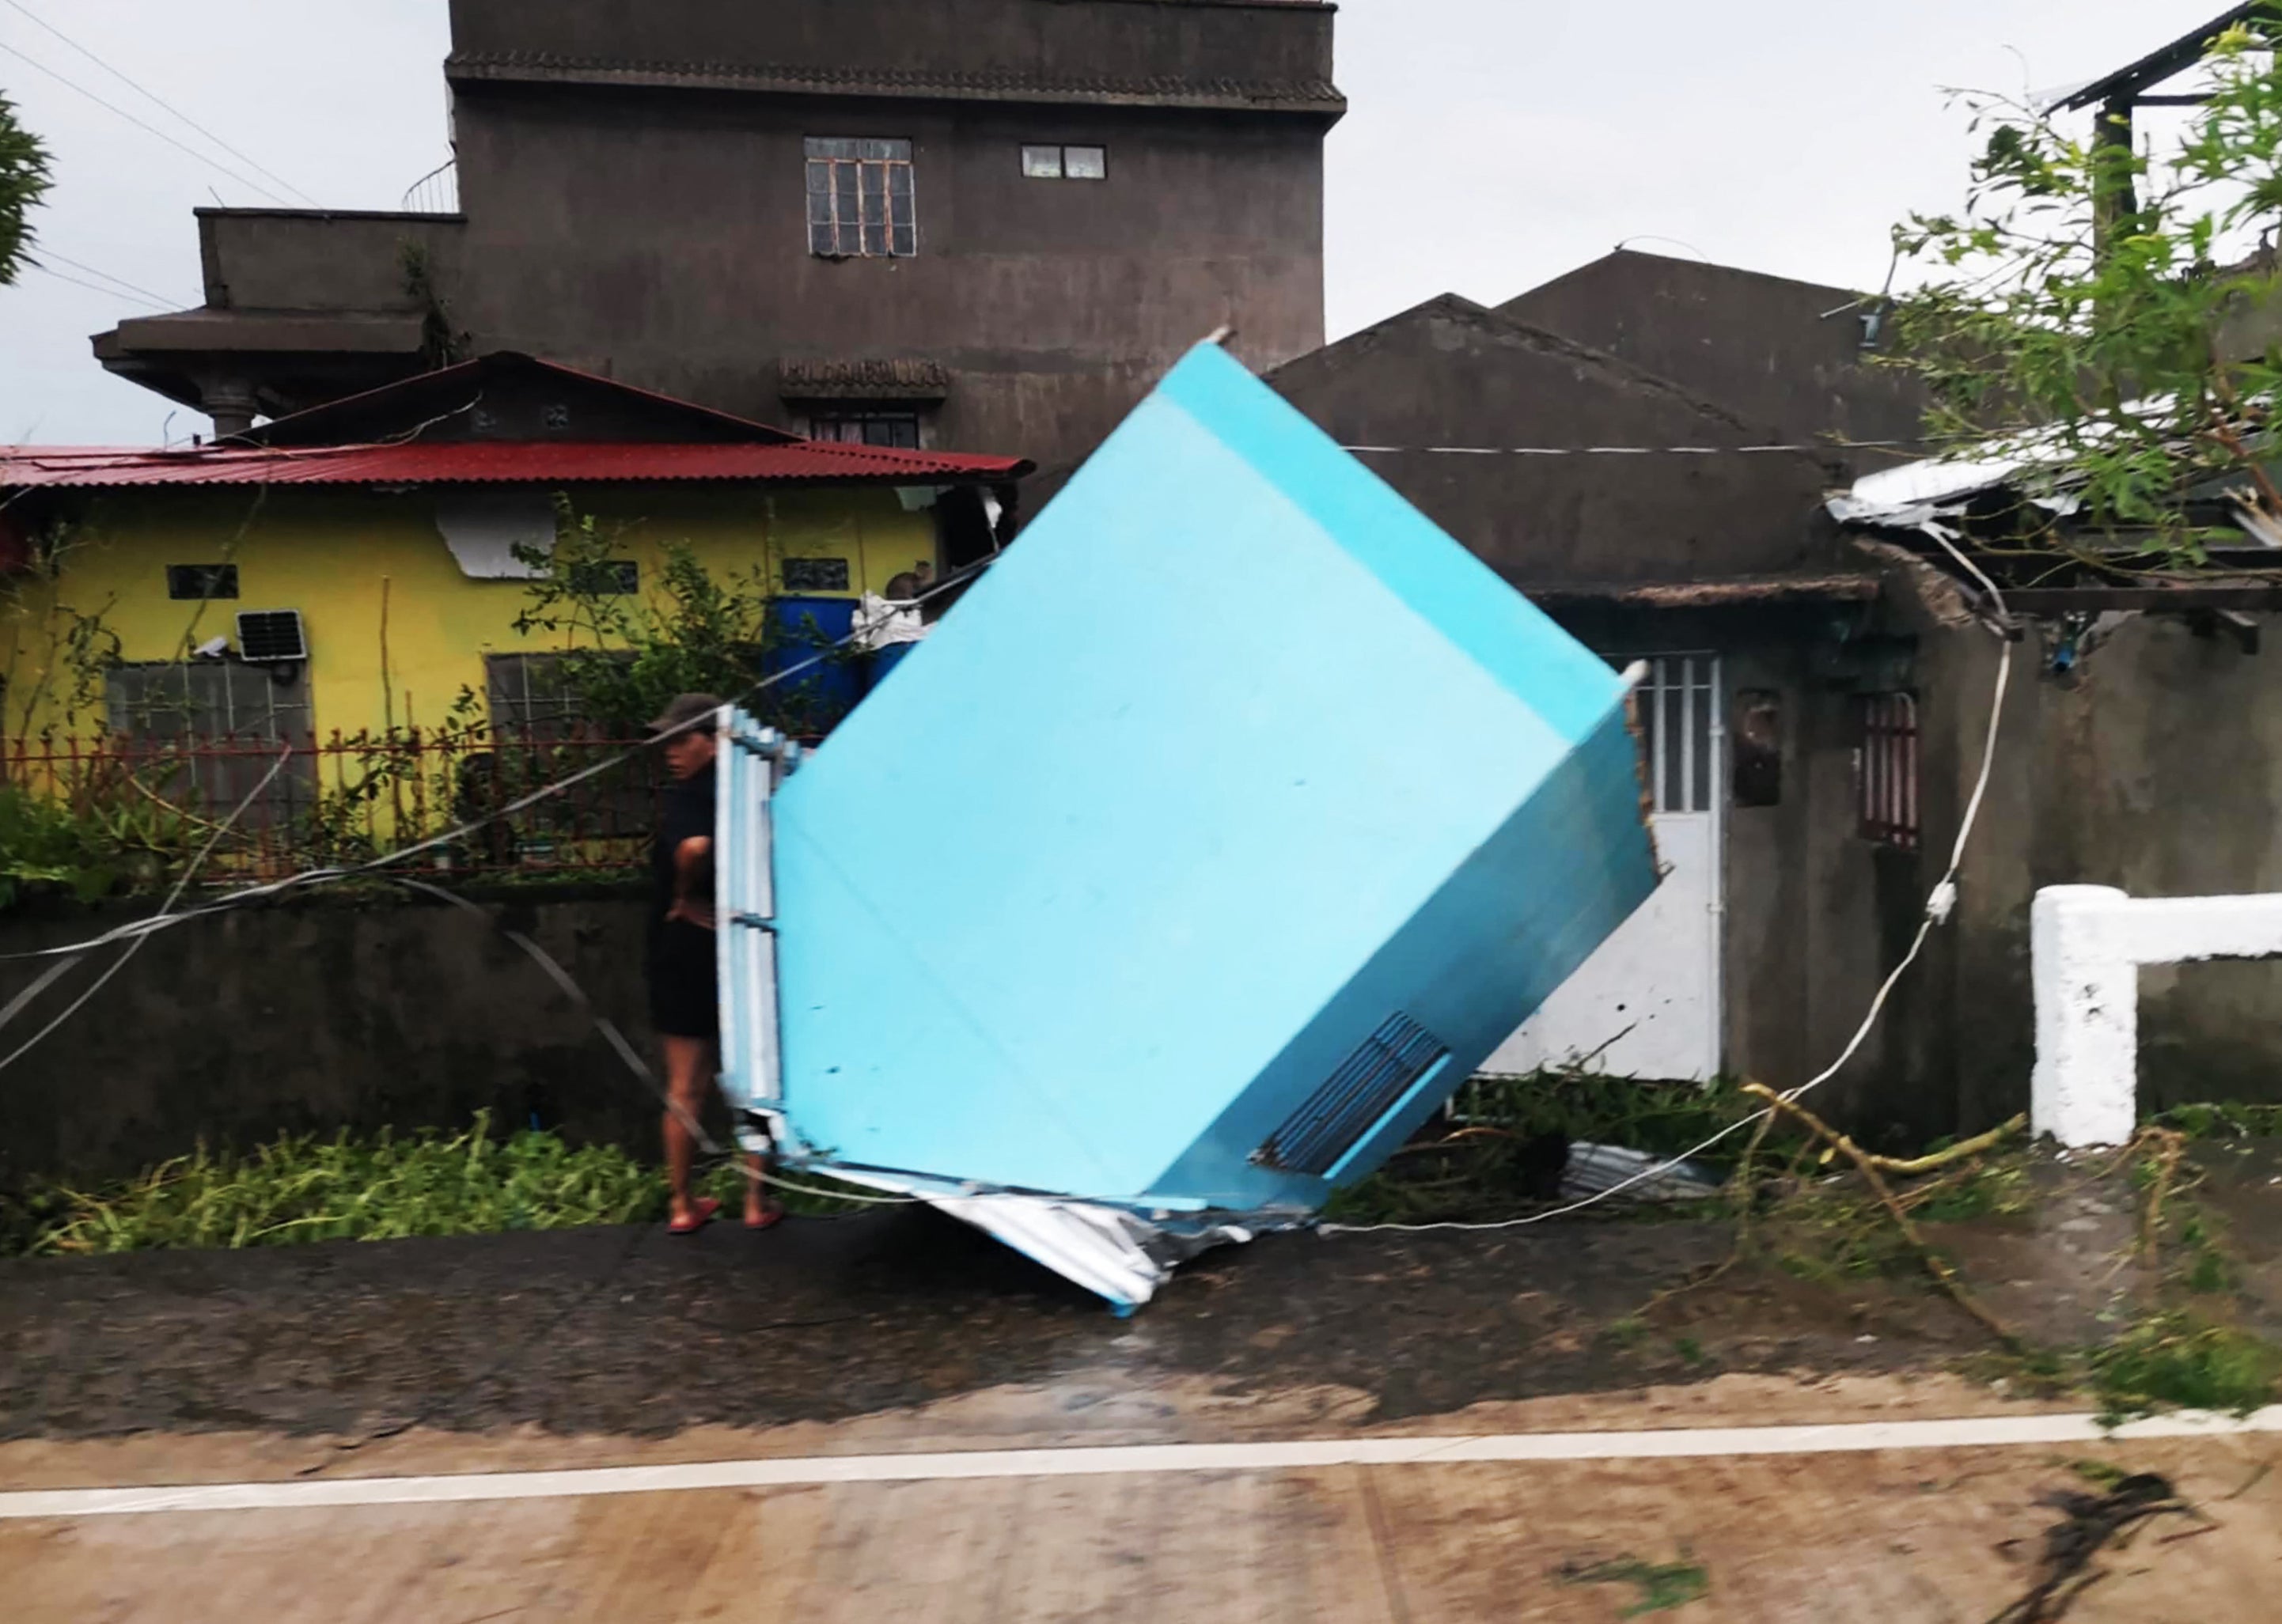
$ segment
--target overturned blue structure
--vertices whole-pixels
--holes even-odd
[[[1370,1174],[1648,897],[1657,879],[1621,678],[1220,350],[1207,344],[1178,366],[903,666],[790,777],[777,743],[733,712],[722,755],[725,1062],[733,1101],[768,1125],[788,1164],[937,1201],[1129,1308],[1189,1249],[1311,1214],[1334,1189]]]

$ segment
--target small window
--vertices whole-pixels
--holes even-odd
[[[806,143],[807,219],[811,253],[823,258],[911,257],[917,253],[914,173],[912,143],[906,140],[810,138]]]
[[[574,565],[570,572],[570,585],[574,592],[592,596],[633,596],[640,592],[639,563],[633,561],[602,561]]]
[[[1100,146],[1025,145],[1021,150],[1023,172],[1027,178],[1049,180],[1103,181],[1106,179],[1106,149]]]
[[[235,599],[240,596],[237,567],[230,564],[168,565],[167,571],[169,598],[179,600],[206,600]]]
[[[1918,850],[1921,839],[1917,698],[1907,692],[1866,694],[1859,700],[1861,742],[1857,754],[1858,827],[1862,839],[1906,852]]]
[[[920,426],[918,415],[911,414],[844,414],[810,419],[811,437],[817,441],[916,450],[920,447]]]
[[[1650,675],[1635,692],[1633,701],[1646,768],[1653,812],[1659,815],[1710,813],[1714,808],[1713,721],[1718,668],[1715,657],[1662,656],[1650,661]]]
[[[788,558],[783,561],[781,570],[784,590],[789,592],[846,592],[851,590],[851,574],[850,561],[844,558],[811,557],[807,558]]]

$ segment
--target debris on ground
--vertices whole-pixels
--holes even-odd
[[[2150,1473],[2123,1476],[2106,1494],[2095,1496],[2076,1490],[2057,1490],[2041,1497],[2040,1503],[2065,1513],[2064,1520],[2046,1533],[2037,1583],[2025,1596],[1991,1619],[1990,1624],[2052,1624],[2066,1616],[2076,1599],[2109,1574],[2092,1565],[2107,1549],[2128,1545],[2140,1527],[2158,1518],[2181,1517],[2215,1527],[2205,1515],[2179,1496],[2169,1479]]]
[[[1580,1200],[1600,1195],[1637,1179],[1624,1193],[1626,1198],[1646,1202],[1688,1202],[1717,1198],[1725,1181],[1709,1168],[1694,1162],[1668,1163],[1660,1156],[1624,1147],[1585,1142],[1572,1144],[1559,1192],[1564,1200]]]

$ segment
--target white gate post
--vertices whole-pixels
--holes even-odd
[[[2032,907],[2032,941],[2037,1056],[2032,1084],[2032,1128],[2069,1148],[2123,1144],[2137,1132],[2138,971],[2144,966],[2210,961],[2282,959],[2282,894],[2137,900],[2107,886],[2069,885],[2041,890]]]
[[[2040,890],[2032,909],[2032,946],[2037,1054],[2032,1082],[2032,1131],[2069,1148],[2125,1144],[2137,1132],[2138,963],[2125,940],[2130,898],[2119,889],[2069,885]]]

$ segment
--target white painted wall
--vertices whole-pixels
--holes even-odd
[[[2123,1144],[2137,1132],[2138,981],[2141,967],[2216,960],[2282,958],[2282,895],[2137,900],[2113,887],[2075,885],[2047,888],[2038,893],[2031,914],[2037,1054],[2031,1089],[2033,1130],[2071,1148]]]

